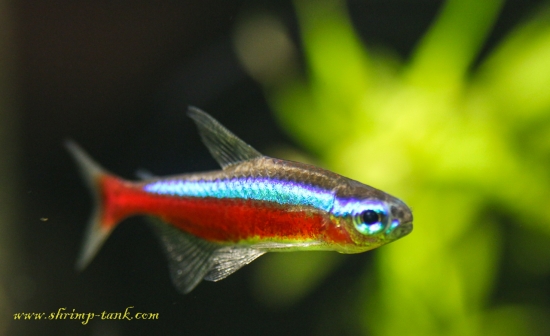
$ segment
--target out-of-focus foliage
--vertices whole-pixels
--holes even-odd
[[[376,269],[368,269],[356,288],[358,302],[348,304],[349,315],[353,317],[357,329],[373,335],[550,335],[547,313],[544,306],[521,299],[522,291],[518,289],[515,301],[494,302],[491,298],[497,284],[506,284],[507,280],[499,271],[505,246],[509,246],[507,254],[518,274],[529,274],[542,279],[550,277],[550,11],[542,10],[513,30],[474,70],[472,66],[504,2],[500,0],[448,0],[408,61],[401,61],[389,53],[367,48],[354,31],[343,2],[335,0],[295,0],[305,56],[306,71],[300,71],[295,60],[295,52],[282,24],[272,17],[253,17],[242,20],[236,32],[236,51],[250,73],[264,85],[267,98],[282,124],[306,149],[316,154],[325,166],[339,173],[377,187],[401,198],[413,208],[415,226],[411,235],[376,251]],[[286,285],[272,284],[268,290],[287,301],[310,289],[307,285],[288,292],[294,282],[283,276]],[[273,259],[273,273],[289,266],[293,271],[288,274],[300,273],[301,266],[290,261],[281,266]],[[303,272],[309,274],[325,266],[318,260]],[[274,283],[281,275],[270,277],[268,269],[263,277]],[[270,55],[268,62],[261,62],[261,53]],[[509,239],[504,240],[504,232],[513,231]],[[535,287],[529,297],[541,295]]]

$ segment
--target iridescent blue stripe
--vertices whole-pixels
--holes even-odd
[[[161,195],[201,197],[228,198],[236,198],[275,202],[279,204],[298,205],[312,206],[318,209],[329,211],[332,209],[334,202],[334,196],[331,191],[308,185],[304,185],[293,181],[283,181],[266,178],[234,178],[231,179],[208,181],[166,180],[155,181],[144,186],[144,191]]]
[[[387,207],[384,201],[373,199],[363,199],[345,198],[343,199],[337,198],[334,205],[333,214],[337,216],[345,216],[350,215],[355,216],[366,210],[373,210],[378,212],[387,214]]]

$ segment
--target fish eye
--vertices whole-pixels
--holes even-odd
[[[364,223],[368,225],[372,225],[375,224],[380,221],[380,217],[381,217],[379,213],[373,210],[365,210],[361,215],[361,219],[363,224]]]
[[[359,231],[364,234],[373,234],[377,233],[382,230],[385,226],[385,219],[386,217],[384,213],[370,209],[366,210],[359,214],[358,218],[358,222],[356,226]]]

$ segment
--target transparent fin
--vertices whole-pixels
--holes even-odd
[[[93,259],[109,236],[112,231],[112,226],[108,227],[102,225],[101,219],[100,210],[96,208],[90,220],[84,237],[84,241],[75,266],[78,271],[83,271]]]
[[[186,294],[193,290],[212,268],[212,257],[219,246],[197,238],[167,224],[155,218],[152,218],[153,227],[158,234],[165,248],[166,254],[168,258],[171,278],[175,286],[181,293]]]
[[[110,234],[115,223],[105,223],[102,218],[101,214],[103,210],[103,205],[100,199],[100,192],[101,186],[99,182],[100,177],[107,174],[88,154],[73,141],[66,139],[65,145],[79,167],[82,175],[88,184],[96,203],[96,207],[90,220],[85,234],[84,241],[81,251],[77,260],[76,267],[79,270],[83,270],[90,262],[97,253]]]
[[[172,280],[177,289],[182,293],[186,294],[193,290],[203,279],[211,281],[217,281],[223,279],[260,256],[266,252],[254,249],[227,246],[211,243],[186,233],[156,218],[151,218],[152,223],[164,246],[169,262],[169,266]]]
[[[262,154],[240,139],[205,112],[195,107],[189,107],[187,114],[194,120],[199,130],[202,140],[215,160],[224,168],[231,165],[263,156]]]
[[[239,269],[255,260],[257,258],[266,253],[265,251],[255,250],[257,249],[246,248],[228,247],[217,251],[214,256],[214,261],[212,269],[207,273],[204,279],[210,281],[218,281],[223,279],[235,272]]]
[[[151,172],[145,169],[138,169],[135,173],[136,177],[140,179],[141,180],[146,180],[155,178],[159,178]]]

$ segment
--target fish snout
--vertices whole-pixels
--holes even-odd
[[[413,227],[413,216],[411,211],[409,207],[402,202],[400,202],[391,206],[391,214],[394,219],[394,222],[398,223],[388,235],[387,237],[391,240],[395,240],[408,235],[412,231]]]
[[[391,232],[388,236],[389,239],[393,241],[401,238],[407,235],[412,231],[413,227],[412,221],[410,222],[402,223]]]

